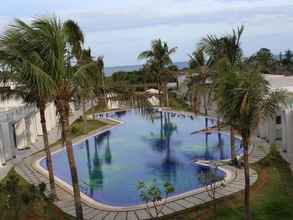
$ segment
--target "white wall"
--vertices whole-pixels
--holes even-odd
[[[25,119],[22,119],[15,124],[16,144],[18,149],[22,149],[26,147],[29,147],[30,142],[35,143],[37,139],[37,136],[42,135],[42,128],[40,120],[40,113],[38,112],[34,114],[28,118],[29,122],[29,126],[30,140],[28,140],[26,127],[25,123]],[[56,113],[56,108],[54,104],[55,103],[49,103],[46,107],[45,113],[47,129],[50,131],[55,128],[58,124],[58,119]]]

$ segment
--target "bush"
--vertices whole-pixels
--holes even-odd
[[[261,162],[262,165],[267,167],[268,166],[272,165],[274,162],[279,160],[279,156],[280,156],[278,149],[278,146],[276,144],[272,144],[270,148],[270,152],[268,154]]]

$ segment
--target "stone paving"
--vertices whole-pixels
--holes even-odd
[[[152,212],[155,210],[147,210],[142,206],[139,208],[119,209],[102,207],[83,200],[82,207],[83,205],[84,219],[89,220],[131,220],[150,219],[151,217],[148,211]],[[184,196],[173,197],[167,202],[160,215],[167,215],[184,210],[185,209],[200,205],[210,201],[211,199],[206,191],[204,190],[200,192],[188,193]],[[44,152],[39,152],[23,158],[16,163],[15,168],[18,173],[26,179],[29,183],[37,185],[43,182],[47,184],[47,189],[49,190],[48,178],[39,172],[34,166],[35,161],[44,155]],[[232,175],[230,181],[225,183],[224,187],[217,190],[216,198],[221,198],[243,190],[244,188],[244,174],[243,169],[239,169],[226,165],[220,167],[229,171]],[[67,190],[58,184],[56,184],[57,195],[58,199],[55,203],[59,208],[70,215],[75,216],[75,208],[72,193]],[[269,149],[268,145],[264,142],[255,138],[253,141],[252,149],[249,160],[253,163],[263,158],[268,153]],[[250,174],[250,180],[252,186],[257,180],[257,173],[251,169]]]

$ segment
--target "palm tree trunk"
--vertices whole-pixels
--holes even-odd
[[[102,75],[102,86],[104,102],[104,103],[107,108],[107,96],[106,92],[105,85],[104,72]]]
[[[245,197],[244,202],[245,208],[245,220],[251,220],[250,200],[250,182],[249,169],[248,152],[248,148],[249,144],[248,137],[247,139],[244,135],[243,140],[244,158],[244,166],[245,184]]]
[[[71,174],[73,191],[74,195],[75,208],[76,212],[76,216],[77,220],[83,220],[83,214],[82,209],[81,200],[77,170],[72,146],[72,142],[69,137],[69,130],[70,132],[69,123],[69,112],[70,106],[69,108],[69,103],[64,101],[65,100],[60,100],[62,101],[57,102],[57,108],[60,115],[60,120],[62,132],[62,139],[66,146],[66,150]]]
[[[236,152],[235,139],[235,132],[233,128],[234,127],[230,127],[230,136],[231,152],[231,157],[232,165],[236,166],[237,164],[237,156]]]
[[[50,190],[51,190],[50,194],[50,198],[54,200],[56,199],[56,193],[54,177],[52,161],[50,149],[48,139],[48,134],[46,125],[45,110],[45,105],[46,104],[43,103],[39,104],[40,118],[40,120],[42,128],[43,138],[44,146],[46,153],[46,162],[49,176]]]
[[[197,104],[197,93],[196,95],[193,91],[192,94],[192,105],[193,113],[197,114],[198,113]]]
[[[162,87],[163,87],[161,83],[159,83],[159,97],[160,107],[163,107],[163,91]]]
[[[85,123],[86,121],[86,114],[85,116],[86,108],[86,102],[84,98],[82,98],[82,118]]]
[[[206,117],[208,114],[207,99],[206,101],[207,98],[205,93],[203,98],[204,98],[203,102],[204,100],[204,113]]]
[[[165,103],[166,107],[169,107],[169,102],[168,89],[166,82],[164,86],[165,94]]]

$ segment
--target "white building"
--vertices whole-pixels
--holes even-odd
[[[5,165],[7,161],[15,157],[16,155],[16,151],[31,147],[32,144],[35,143],[38,135],[42,135],[42,132],[40,120],[40,115],[38,111],[35,106],[28,106],[23,103],[21,99],[11,98],[11,99],[0,102],[0,164]],[[58,120],[56,113],[56,109],[53,103],[47,104],[45,112],[47,129],[50,131],[57,126]]]
[[[293,76],[273,75],[265,75],[265,77],[270,83],[272,89],[283,89],[287,91],[291,95],[292,93],[292,99],[289,98],[286,106],[281,106],[274,118],[268,119],[261,124],[258,129],[257,134],[262,138],[266,139],[269,143],[273,144],[274,143],[280,146],[282,150],[292,157],[293,161]]]

